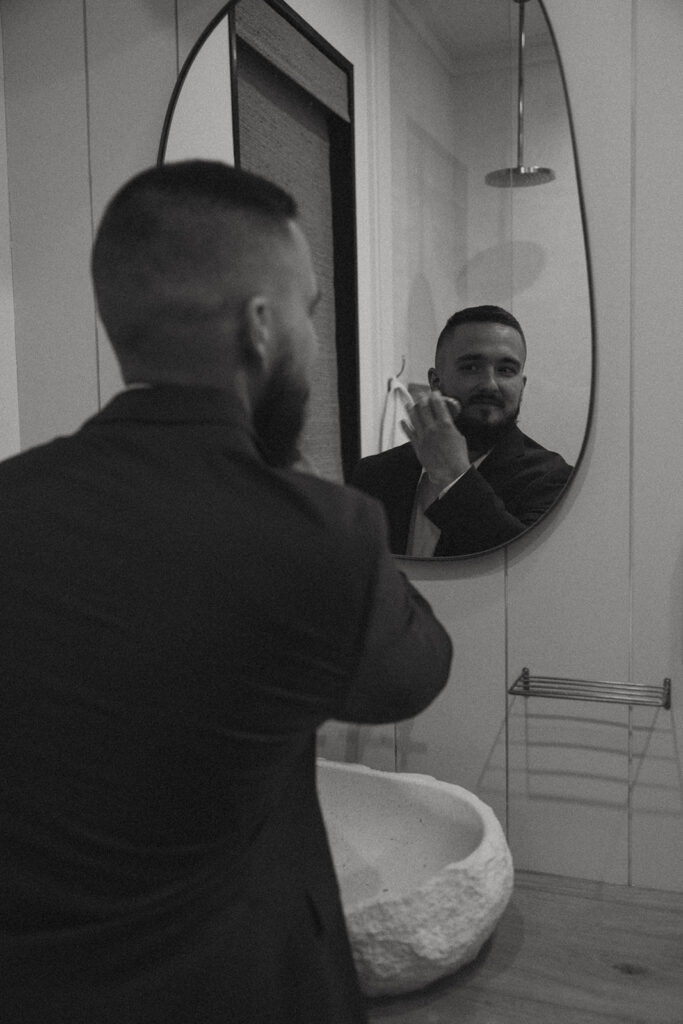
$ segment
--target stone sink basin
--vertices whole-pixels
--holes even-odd
[[[423,775],[378,771],[362,766],[318,759],[318,790],[338,878],[355,961],[364,993],[373,996],[403,993],[420,988],[472,961],[493,930],[510,897],[513,883],[512,858],[501,827],[491,808],[466,789]]]

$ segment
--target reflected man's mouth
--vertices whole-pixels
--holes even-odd
[[[472,405],[483,405],[494,406],[498,408],[502,408],[504,404],[502,400],[493,396],[480,396],[471,398],[469,404]]]

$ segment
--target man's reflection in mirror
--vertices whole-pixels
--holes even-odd
[[[404,428],[408,443],[359,461],[350,483],[384,503],[389,523],[391,549],[396,554],[424,557],[464,555],[484,551],[507,542],[536,522],[553,504],[569,480],[572,470],[562,457],[524,434],[517,425],[525,383],[526,342],[520,322],[502,307],[486,305],[462,309],[449,318],[438,339],[434,367],[429,370],[430,391],[407,410]]]

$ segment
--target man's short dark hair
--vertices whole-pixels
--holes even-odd
[[[207,284],[221,271],[216,256],[225,249],[227,242],[220,222],[227,214],[251,218],[254,229],[284,233],[297,214],[296,201],[278,185],[257,175],[217,161],[195,160],[159,165],[140,172],[120,188],[108,204],[97,231],[91,261],[92,276],[100,314],[115,347],[136,346],[140,337],[153,331],[165,309],[178,323],[192,312],[183,305],[183,286],[194,280]],[[153,310],[154,295],[164,287],[173,294],[167,297],[163,310]]]
[[[253,173],[217,161],[189,160],[156,166],[140,172],[121,187],[108,204],[101,222],[95,244],[93,260],[98,258],[98,243],[103,235],[108,237],[117,232],[144,234],[156,212],[179,203],[198,208],[222,210],[246,210],[278,220],[294,219],[298,212],[293,197],[274,183]]]
[[[477,323],[497,323],[514,328],[519,333],[526,352],[526,340],[521,325],[514,315],[501,307],[494,305],[480,305],[465,308],[455,312],[447,321],[438,338],[436,349],[437,353],[443,343],[454,329],[462,324]]]

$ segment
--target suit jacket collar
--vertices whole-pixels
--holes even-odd
[[[250,451],[260,459],[257,440],[244,408],[238,398],[229,392],[218,388],[177,385],[159,385],[145,388],[132,388],[118,393],[96,414],[83,424],[83,429],[111,423],[128,423],[168,424],[218,428],[223,439],[230,438],[231,444]]]
[[[508,477],[511,472],[510,464],[516,459],[523,456],[525,451],[525,437],[521,430],[515,425],[495,444],[479,467],[478,472],[490,483],[501,476]]]
[[[390,531],[390,546],[393,551],[405,551],[410,528],[414,501],[422,467],[413,449],[409,442],[394,449],[394,455],[397,472],[391,472],[387,482],[388,500],[385,504]]]
[[[226,391],[217,388],[176,385],[160,385],[149,387],[135,387],[118,393],[88,422],[97,421],[131,420],[160,422],[228,422],[249,427],[245,411],[237,398]]]

